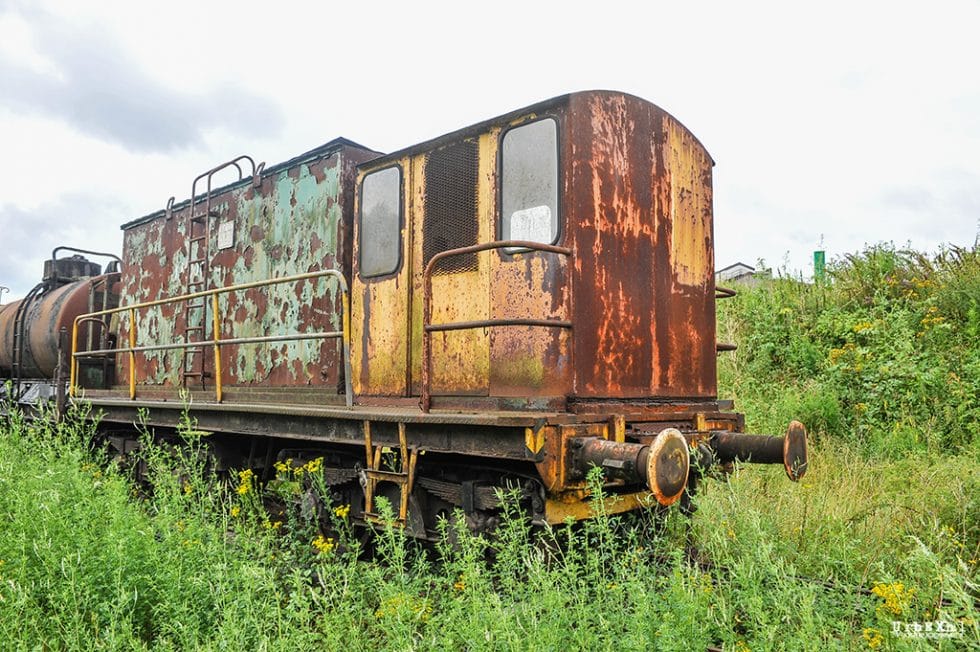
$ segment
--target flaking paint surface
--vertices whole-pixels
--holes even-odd
[[[341,267],[344,194],[353,188],[353,163],[344,159],[344,152],[303,162],[263,178],[260,190],[249,185],[239,186],[212,198],[212,208],[219,216],[211,219],[210,287],[215,288],[295,274]],[[221,338],[277,335],[341,330],[341,295],[335,280],[323,278],[223,294],[219,300]],[[123,302],[129,304],[180,295],[186,291],[188,251],[188,208],[182,209],[170,221],[162,217],[131,227],[124,232]],[[229,346],[222,348],[223,381],[225,385],[322,385],[337,387],[341,381],[340,340],[309,341]],[[185,323],[183,307],[170,304],[138,311],[138,345],[182,342]],[[179,386],[182,382],[183,354],[179,352],[148,352],[137,356],[137,380],[142,384]],[[233,247],[218,251],[217,233],[220,223],[233,222]],[[119,356],[117,377],[126,378],[128,373],[128,356]],[[121,342],[128,336],[128,317],[119,318]],[[210,349],[205,356],[205,369],[214,369]],[[210,310],[207,319],[210,337]]]
[[[403,396],[407,394],[409,336],[408,319],[410,293],[411,245],[411,233],[410,222],[414,168],[412,161],[406,158],[399,161],[402,172],[402,190],[401,263],[394,274],[383,277],[364,279],[357,273],[357,262],[354,263],[355,273],[352,283],[352,359],[354,394]],[[359,225],[354,226],[354,260],[358,258]],[[360,196],[356,196],[355,216],[359,208]]]
[[[490,382],[489,328],[463,330],[432,333],[431,342],[432,361],[431,390],[433,394],[456,395],[488,395]],[[433,275],[432,280],[432,324],[438,324],[489,319],[490,310],[490,258],[494,252],[482,252],[477,255],[477,269],[458,273]],[[415,198],[412,209],[413,233],[412,371],[413,393],[421,393],[423,291],[422,285],[424,267],[423,248],[423,219],[425,208],[425,159],[424,155],[416,157],[413,183]],[[479,155],[477,196],[478,242],[492,241],[493,214],[495,209],[496,147],[498,130],[480,135],[478,142]]]
[[[569,106],[566,153],[566,214],[576,253],[573,275],[574,317],[575,394],[584,397],[636,398],[653,396],[684,397],[714,396],[715,389],[715,360],[705,357],[709,347],[713,356],[714,318],[711,248],[710,160],[703,148],[678,122],[652,104],[617,93],[591,93],[573,97]]]

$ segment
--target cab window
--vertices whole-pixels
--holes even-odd
[[[369,277],[386,275],[394,272],[399,267],[401,251],[401,170],[397,167],[389,167],[366,175],[362,181],[360,211],[359,245],[360,259],[359,269],[361,277]]]
[[[510,129],[504,133],[502,141],[501,222],[502,240],[520,240],[551,244],[556,242],[558,237],[558,144],[556,119],[546,118]]]

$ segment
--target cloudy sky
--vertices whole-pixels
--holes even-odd
[[[243,152],[272,165],[340,135],[381,151],[391,151],[525,105],[573,90],[600,88],[626,91],[654,102],[685,122],[714,156],[717,264],[764,262],[807,275],[813,250],[823,248],[831,259],[883,240],[931,251],[944,244],[974,245],[980,221],[980,2],[808,2],[759,2],[458,2],[266,3],[230,2],[52,2],[0,0],[0,283],[18,297],[40,280],[43,261],[58,244],[117,253],[121,246],[120,224],[164,207],[168,197],[186,198],[195,175]]]

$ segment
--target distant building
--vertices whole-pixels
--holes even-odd
[[[767,269],[758,271],[752,266],[739,262],[733,264],[716,271],[715,276],[716,284],[731,283],[738,283],[755,285],[761,278],[771,278],[771,270]]]

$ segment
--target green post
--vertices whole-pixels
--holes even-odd
[[[823,283],[825,279],[825,252],[822,250],[818,250],[813,252],[814,276],[815,283]]]

